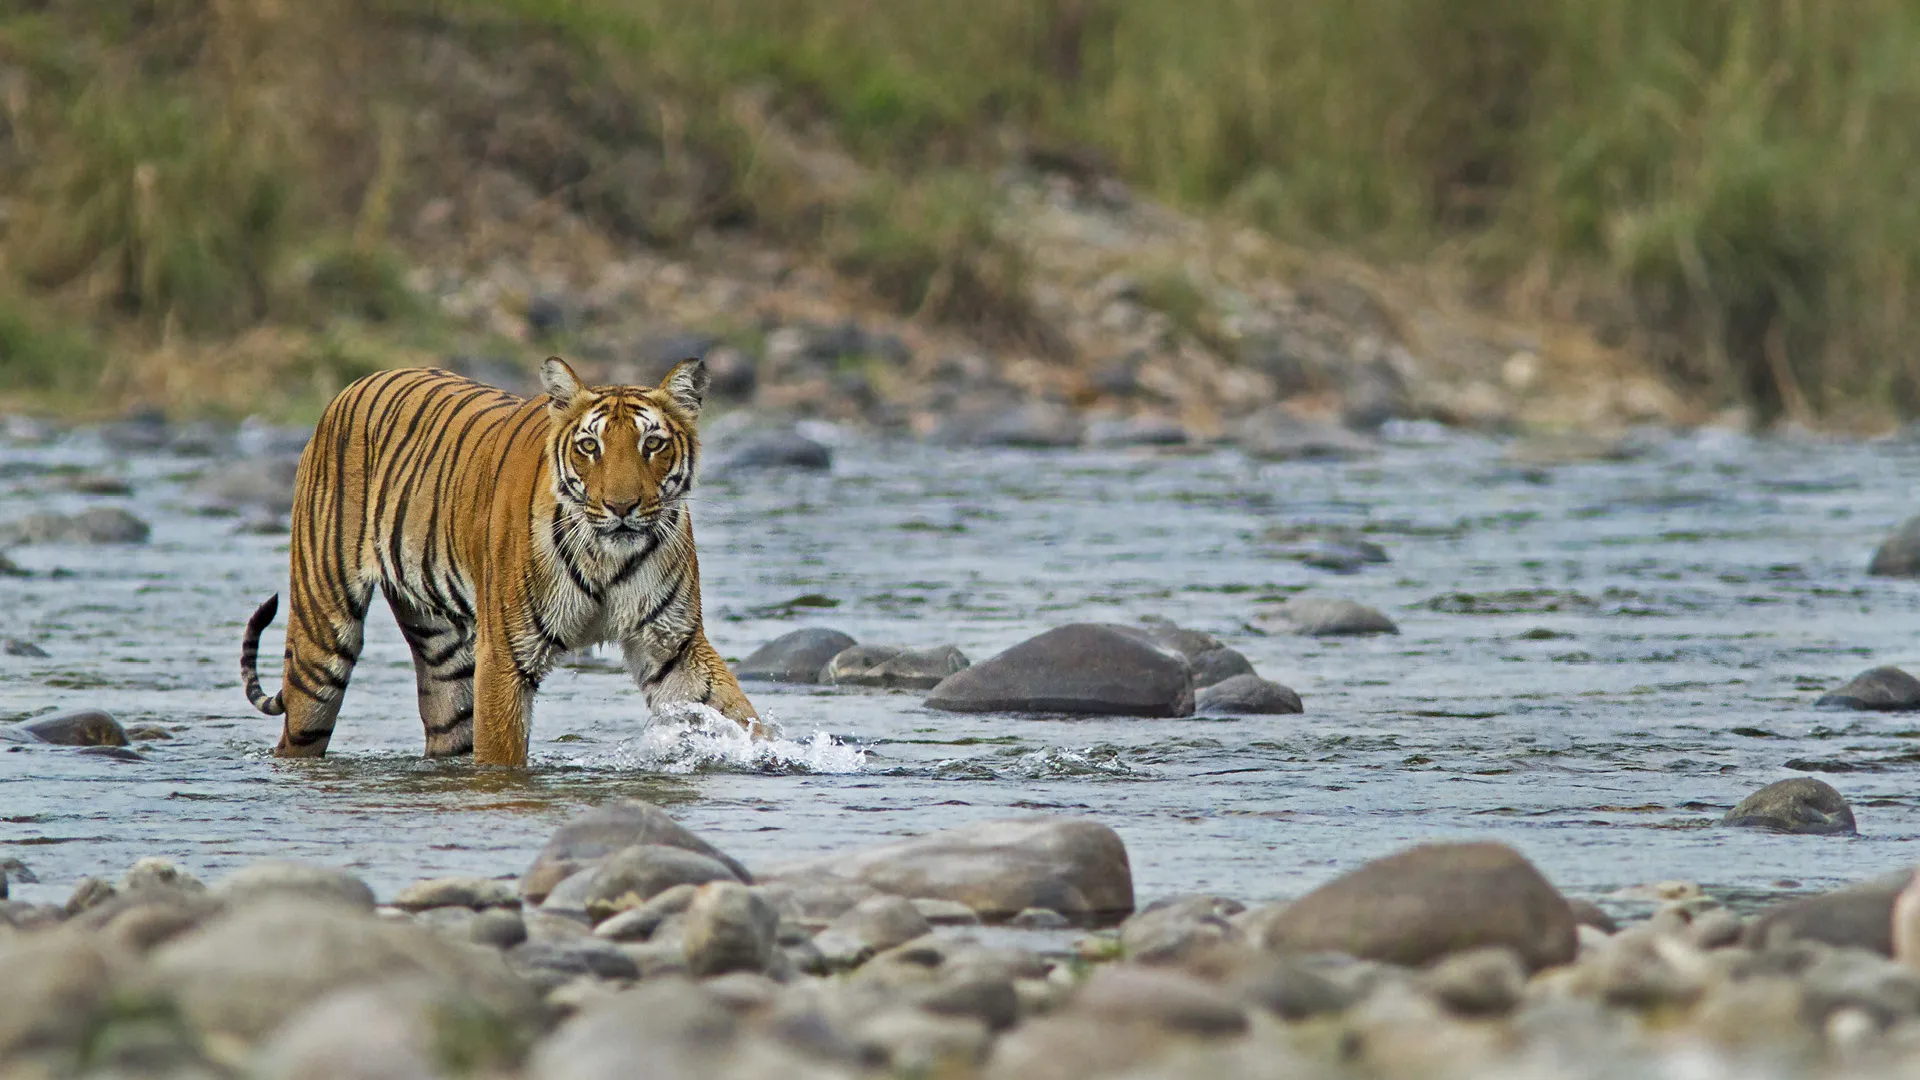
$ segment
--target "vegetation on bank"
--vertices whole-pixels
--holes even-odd
[[[615,233],[670,247],[707,228],[742,228],[822,253],[902,310],[969,325],[1005,342],[1048,347],[1023,304],[1021,253],[992,230],[991,175],[1014,158],[1113,174],[1202,214],[1237,216],[1293,241],[1354,248],[1386,261],[1442,260],[1470,271],[1487,305],[1595,325],[1605,337],[1651,355],[1693,391],[1805,417],[1875,402],[1920,413],[1920,357],[1908,345],[1920,320],[1920,205],[1908,192],[1920,155],[1920,7],[1899,0],[1668,2],[1664,0],[1301,0],[1297,2],[1104,0],[360,0],[41,0],[0,8],[0,190],[8,200],[0,294],[0,388],[70,386],[129,341],[228,337],[264,322],[309,327],[423,325],[400,279],[413,209],[479,161],[508,167]],[[829,142],[866,166],[854,181],[809,167],[806,140]],[[480,77],[434,44],[452,42],[487,73]]]

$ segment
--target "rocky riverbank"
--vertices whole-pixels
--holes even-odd
[[[383,898],[347,870],[292,862],[256,862],[209,884],[163,858],[76,883],[65,904],[0,903],[0,1067],[11,1076],[324,1077],[989,1077],[1237,1077],[1637,1076],[1681,1067],[1704,1076],[1895,1076],[1920,1065],[1920,894],[1905,871],[1741,916],[1687,882],[1661,882],[1608,899],[1625,924],[1587,900],[1565,898],[1521,855],[1499,843],[1423,844],[1365,865],[1289,902],[1252,906],[1217,896],[1169,896],[1137,908],[1127,850],[1115,832],[1087,818],[1032,817],[982,823],[786,865],[747,868],[643,801],[599,805],[564,824],[520,874],[421,881]],[[0,871],[31,881],[31,867],[10,859]]]

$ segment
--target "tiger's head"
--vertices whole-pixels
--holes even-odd
[[[677,507],[692,487],[698,451],[696,423],[711,378],[702,359],[690,359],[677,364],[656,387],[626,386],[587,387],[560,357],[550,357],[542,364],[542,386],[549,398],[550,429],[548,447],[555,496],[562,508],[607,542],[633,542],[647,535],[660,515]]]

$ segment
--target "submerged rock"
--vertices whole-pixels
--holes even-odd
[[[1436,843],[1421,845],[1369,863],[1322,886],[1260,920],[1258,944],[1283,953],[1340,952],[1361,958],[1415,966],[1470,948],[1502,945],[1514,950],[1531,970],[1571,961],[1576,943],[1574,916],[1565,898],[1521,855],[1505,845],[1490,843]]]
[[[750,471],[778,468],[823,471],[831,468],[832,452],[826,445],[809,438],[790,427],[747,433],[725,441],[714,448],[712,465],[702,470],[714,479]]]
[[[1083,441],[1084,427],[1078,414],[1065,406],[1047,402],[1031,401],[1012,405],[995,404],[991,406],[963,409],[951,414],[935,434],[934,441],[944,444],[977,447],[1037,448],[1060,448],[1076,446]]]
[[[1280,406],[1271,406],[1246,418],[1237,424],[1232,433],[1233,440],[1247,455],[1256,459],[1278,461],[1301,460],[1345,460],[1376,453],[1379,445],[1374,440],[1341,426],[1303,418]]]
[[[760,679],[791,683],[812,683],[817,681],[823,668],[838,654],[857,643],[850,635],[830,629],[809,627],[792,631],[764,644],[735,667],[735,675],[743,679]]]
[[[49,512],[36,513],[0,526],[0,546],[11,544],[75,543],[96,544],[138,544],[148,541],[151,530],[148,524],[127,511],[117,507],[94,507],[72,515]]]
[[[1920,710],[1920,680],[1895,666],[1879,666],[1861,673],[1839,687],[1824,694],[1815,702],[1816,706],[1834,706],[1860,710],[1885,711],[1907,711]]]
[[[1398,626],[1379,610],[1345,599],[1302,596],[1293,598],[1274,610],[1262,614],[1259,618],[1262,623],[1279,623],[1299,634],[1310,636],[1337,636],[1383,634],[1398,634]]]
[[[1249,674],[1240,674],[1202,689],[1196,694],[1195,711],[1204,714],[1286,714],[1303,712],[1303,705],[1298,694],[1286,686]]]
[[[959,712],[1057,713],[1165,717],[1192,715],[1193,691],[1189,668],[1183,657],[1155,646],[1144,634],[1131,628],[1079,622],[1050,630],[1018,644],[993,657],[950,676],[933,689],[925,703],[928,708]]]
[[[737,880],[752,881],[745,868],[679,824],[657,806],[637,800],[621,800],[593,808],[569,820],[556,831],[536,857],[521,881],[521,892],[529,903],[539,903],[564,879],[603,860],[613,854],[640,845],[665,844],[708,857],[724,865]]]
[[[948,645],[917,649],[895,648],[887,646],[857,645],[839,653],[822,668],[819,681],[825,683],[926,690],[931,689],[949,676],[970,666],[970,661],[956,646]]]
[[[67,746],[105,746],[124,747],[130,743],[124,728],[107,713],[95,709],[58,715],[22,724],[21,728],[43,742]]]
[[[1895,577],[1920,577],[1920,516],[1915,516],[1901,523],[1896,529],[1873,553],[1867,569],[1868,575]]]
[[[1117,922],[1133,910],[1132,878],[1125,845],[1111,829],[1092,820],[1028,818],[990,821],[937,832],[858,851],[835,854],[775,868],[763,875],[768,881],[798,884],[821,882],[857,883],[904,898],[938,898],[961,902],[986,920],[1006,920],[1029,908],[1046,908],[1082,924]]]
[[[1723,816],[1720,824],[1735,827],[1758,828],[1793,834],[1850,835],[1856,832],[1855,818],[1845,798],[1828,783],[1809,777],[1795,777],[1770,784],[1751,794]]]

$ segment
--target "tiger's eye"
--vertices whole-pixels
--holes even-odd
[[[668,440],[664,437],[656,434],[648,437],[643,444],[644,453],[651,454],[656,453],[666,446]]]
[[[577,441],[576,446],[577,450],[585,455],[591,456],[597,454],[600,448],[598,441],[591,437],[583,437]]]

